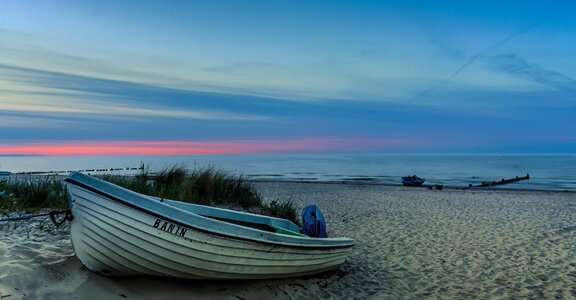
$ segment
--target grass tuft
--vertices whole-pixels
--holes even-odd
[[[272,201],[270,204],[265,206],[265,210],[267,210],[269,214],[273,216],[290,220],[299,225],[298,216],[295,204],[291,201],[284,202],[280,203],[276,201]]]
[[[20,178],[10,181],[6,180],[0,181],[0,190],[5,192],[0,198],[0,208],[5,211],[35,211],[44,208],[48,208],[61,209],[66,207],[67,203],[67,196],[65,186],[61,179],[56,176],[48,176],[44,177],[36,177]]]
[[[141,168],[141,173],[134,177],[115,175],[100,176],[105,180],[135,191],[141,193],[167,199],[199,204],[224,207],[234,209],[242,209],[257,213],[288,219],[298,224],[298,217],[295,206],[292,202],[281,203],[274,201],[268,205],[264,204],[258,191],[241,176],[235,177],[221,169],[217,169],[212,166],[189,171],[180,164],[164,169],[156,174],[151,174],[148,167]]]

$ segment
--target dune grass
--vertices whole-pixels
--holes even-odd
[[[291,201],[280,203],[274,200],[269,204],[264,203],[257,190],[241,177],[235,177],[223,170],[211,167],[189,170],[182,166],[176,165],[165,169],[155,174],[150,173],[147,167],[141,168],[141,173],[135,176],[107,175],[101,177],[105,180],[141,193],[158,197],[192,203],[238,209],[288,219],[299,224],[295,205]]]
[[[35,177],[19,178],[16,180],[11,180],[3,179],[0,183],[0,191],[5,193],[0,197],[0,210],[5,212],[20,211],[36,211],[44,208],[59,209],[64,209],[67,205],[67,198],[66,189],[61,177],[53,176],[47,176],[43,177]]]
[[[178,165],[164,169],[156,174],[150,173],[148,168],[141,168],[141,172],[135,176],[117,175],[100,175],[102,179],[144,194],[170,199],[193,203],[236,209],[288,219],[299,224],[295,205],[290,201],[281,203],[277,201],[273,201],[269,204],[264,203],[257,190],[241,177],[235,177],[223,170],[212,167],[190,170]],[[30,176],[32,177],[0,181],[0,192],[5,191],[0,198],[0,213],[19,211],[33,212],[43,209],[63,209],[67,207],[67,195],[65,185],[61,176]]]

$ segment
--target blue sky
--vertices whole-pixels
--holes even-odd
[[[507,1],[503,4],[480,1],[3,1],[0,5],[0,133],[0,154],[58,154],[61,145],[72,155],[77,148],[106,145],[111,149],[137,141],[142,154],[170,154],[177,141],[180,153],[199,153],[197,147],[220,153],[318,151],[419,152],[576,152],[576,22],[573,16],[576,6],[565,1]]]

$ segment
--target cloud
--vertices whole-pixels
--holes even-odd
[[[107,79],[13,66],[0,63],[0,79],[12,86],[10,89],[4,89],[0,110],[30,112],[52,114],[83,114],[89,116],[97,115],[101,117],[112,116],[143,117],[170,117],[188,119],[238,121],[266,121],[268,117],[255,113],[237,112],[238,104],[232,106],[232,100],[223,97],[219,98],[214,94],[115,80]]]
[[[260,153],[327,151],[345,151],[370,148],[395,149],[408,146],[423,145],[422,141],[406,139],[367,139],[363,138],[339,139],[316,138],[312,139],[257,140],[230,140],[208,141],[158,141],[124,140],[118,141],[100,140],[60,141],[15,143],[0,143],[0,155],[18,154],[23,155],[46,155],[51,156],[74,155],[80,156],[85,155],[185,155],[208,154],[237,154]]]
[[[502,54],[504,55],[486,56],[483,58],[493,70],[510,75],[517,78],[537,83],[556,89],[568,92],[576,92],[576,80],[568,76],[552,70],[550,70],[538,64],[529,62],[523,58],[513,54]]]
[[[247,57],[240,53],[234,53],[233,59],[227,58],[215,60],[174,53],[164,55],[124,52],[107,49],[77,48],[81,45],[73,45],[67,48],[41,35],[36,35],[18,31],[0,28],[0,34],[4,37],[8,36],[8,40],[0,44],[0,63],[2,69],[13,68],[10,72],[34,71],[36,79],[27,83],[34,84],[57,78],[65,79],[66,89],[74,89],[76,85],[83,86],[88,78],[93,88],[100,88],[104,86],[110,89],[120,87],[113,82],[139,82],[158,87],[167,86],[219,94],[241,95],[258,97],[281,101],[316,102],[328,99],[345,101],[352,98],[364,101],[361,94],[355,97],[355,92],[363,87],[355,87],[349,75],[359,66],[349,66],[351,57],[331,57],[325,53],[313,53],[299,59],[288,56],[277,57],[275,53],[271,58],[265,55],[253,56],[253,50]],[[377,90],[372,92],[378,96],[374,99],[385,98],[391,100],[385,90]],[[369,72],[381,72],[371,61],[365,69]],[[72,74],[73,78],[64,78]],[[23,79],[20,75],[15,78]],[[330,51],[342,51],[336,49]]]
[[[5,111],[0,119],[0,128],[33,128],[37,127],[50,128],[56,128],[64,126],[70,126],[77,125],[75,121],[70,120],[49,118],[49,117],[29,115],[9,115]]]

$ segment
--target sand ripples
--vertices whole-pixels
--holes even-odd
[[[348,274],[345,279],[330,284],[326,292],[337,298],[415,299],[430,298],[446,299],[497,298],[548,298],[567,299],[576,297],[576,211],[574,204],[576,197],[570,193],[451,190],[436,191],[402,188],[334,185],[326,188],[323,196],[314,199],[331,220],[340,221],[329,225],[334,233],[355,238],[358,244],[344,269]],[[310,200],[305,190],[301,190],[298,197],[291,195],[303,203]],[[346,285],[360,287],[360,291],[351,292]],[[319,189],[313,185],[308,189]]]
[[[266,200],[292,200],[298,205],[317,204],[326,215],[329,235],[353,237],[357,242],[347,262],[337,271],[307,278],[242,282],[194,282],[157,278],[106,278],[84,270],[74,256],[66,229],[54,230],[37,223],[0,224],[0,296],[11,295],[8,299],[36,298],[73,298],[90,299],[122,297],[136,299],[165,299],[167,294],[174,298],[219,299],[515,299],[576,299],[576,197],[573,193],[472,190],[430,190],[415,188],[329,184],[269,183],[260,182],[257,187]]]

